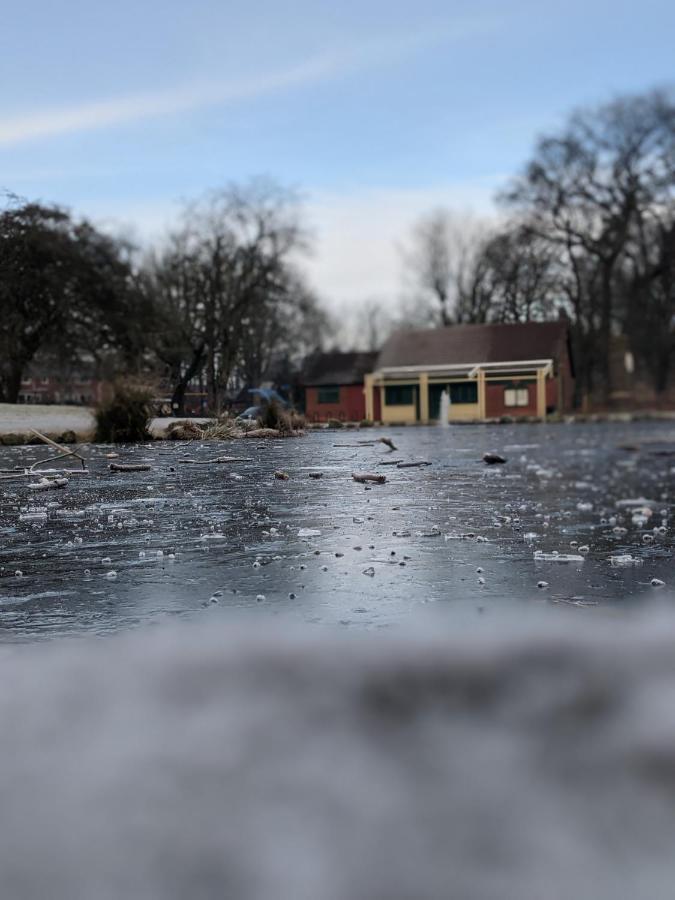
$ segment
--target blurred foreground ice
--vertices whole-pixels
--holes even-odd
[[[9,900],[197,900],[215,898],[294,900],[440,900],[446,898],[525,900],[672,898],[675,869],[675,617],[655,613],[621,624],[598,617],[462,626],[406,636],[251,630],[220,618],[180,629],[164,628],[96,640],[92,638],[3,649],[0,654],[0,718],[2,722],[0,896]]]

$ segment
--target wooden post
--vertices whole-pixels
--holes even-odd
[[[420,400],[419,405],[419,421],[427,424],[429,420],[429,398],[428,375],[427,373],[421,373],[419,377],[419,396]]]
[[[546,420],[546,376],[543,369],[537,369],[537,416],[544,421]]]
[[[373,373],[364,375],[364,384],[365,408],[365,418],[370,421],[374,421],[374,387],[373,385],[374,377]]]
[[[477,377],[478,385],[479,418],[483,420],[487,418],[486,411],[486,381],[485,370],[479,369]]]

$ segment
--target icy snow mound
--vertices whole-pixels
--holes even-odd
[[[208,625],[8,649],[0,652],[0,719],[2,723],[0,897],[42,900],[159,900],[217,898],[295,900],[439,900],[450,897],[473,900],[562,900],[570,897],[671,899],[675,874],[675,622],[611,625],[584,616],[563,629],[540,625],[461,630],[453,635],[343,638],[320,632],[258,634],[217,620]]]

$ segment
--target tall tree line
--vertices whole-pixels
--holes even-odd
[[[100,233],[89,221],[74,219],[65,209],[24,202],[11,196],[0,218],[0,401],[16,402],[24,375],[34,361],[55,355],[88,360],[111,371],[158,377],[169,387],[175,409],[182,412],[189,383],[199,376],[207,386],[209,410],[220,411],[228,391],[238,384],[253,385],[270,376],[289,380],[301,354],[318,347],[325,332],[325,316],[296,263],[308,244],[296,196],[270,181],[259,180],[243,185],[233,185],[185,208],[181,224],[161,247],[141,258],[129,244]]]
[[[500,195],[503,216],[499,225],[477,234],[442,210],[429,213],[414,229],[406,263],[421,295],[428,298],[433,320],[439,324],[544,320],[565,312],[570,319],[580,392],[594,392],[608,401],[612,390],[610,361],[613,335],[624,335],[658,394],[666,389],[675,364],[675,98],[672,91],[662,90],[618,99],[597,108],[575,112],[559,132],[540,138],[528,163]]]

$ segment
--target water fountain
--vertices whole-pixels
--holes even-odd
[[[441,427],[448,427],[451,402],[449,394],[447,390],[443,390],[441,394],[440,400],[439,423]]]

